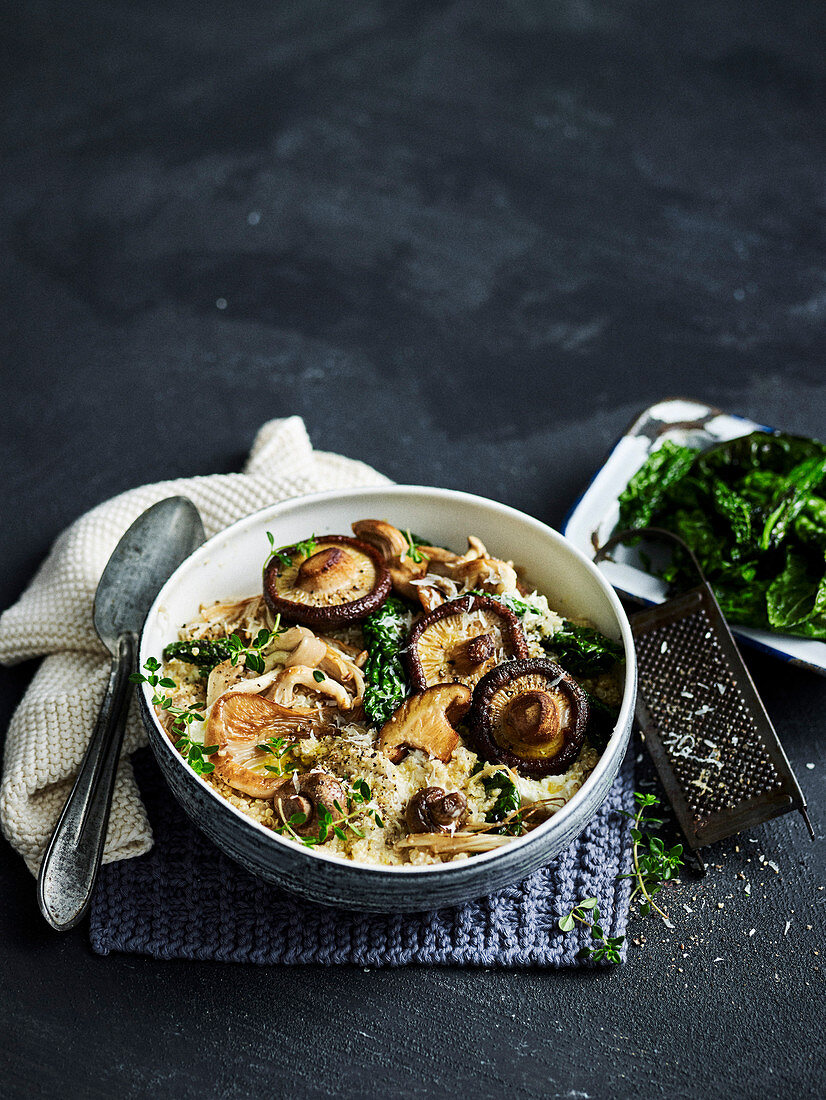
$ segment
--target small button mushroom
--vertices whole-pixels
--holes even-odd
[[[576,759],[582,746],[589,714],[587,698],[575,680],[552,660],[542,658],[506,662],[492,670],[475,687],[469,720],[470,728],[478,753],[486,760],[506,764],[529,776],[538,777],[565,772]]]
[[[305,820],[292,823],[289,827],[300,836],[318,836],[320,830],[319,807],[323,806],[329,813],[334,826],[344,817],[342,810],[345,804],[345,794],[340,782],[333,776],[324,772],[316,771],[305,774],[294,773],[279,779],[273,797],[276,822],[287,823],[297,815],[303,815]],[[331,828],[323,839],[327,841],[333,834]]]
[[[406,659],[411,682],[419,690],[441,683],[460,682],[472,688],[497,662],[529,656],[524,634],[516,616],[496,600],[480,595],[466,595],[442,605],[419,619],[411,630]]]
[[[467,813],[467,801],[465,795],[460,792],[447,793],[441,787],[428,787],[420,790],[412,797],[406,808],[405,819],[410,833],[452,833],[464,820]]]
[[[419,749],[445,763],[449,761],[459,742],[459,736],[452,724],[460,721],[470,706],[472,692],[463,684],[440,684],[408,698],[394,713],[380,730],[379,745],[393,763],[399,763],[410,749]]]
[[[286,547],[273,557],[265,569],[264,580],[264,598],[272,613],[282,615],[297,623],[328,628],[340,627],[363,619],[382,604],[390,591],[391,579],[375,547],[348,536],[330,535],[315,540],[311,554],[306,554],[296,546]]]

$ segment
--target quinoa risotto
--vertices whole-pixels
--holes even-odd
[[[381,520],[360,520],[349,535],[314,536],[281,548],[270,533],[261,593],[204,607],[164,650],[163,661],[148,660],[141,678],[153,686],[155,711],[189,765],[241,812],[293,841],[368,865],[421,865],[465,859],[504,844],[546,820],[571,798],[593,769],[616,720],[621,701],[622,647],[587,624],[565,620],[519,577],[513,563],[497,559],[472,535],[463,554],[432,545]]]

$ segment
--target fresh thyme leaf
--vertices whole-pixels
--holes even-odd
[[[321,671],[317,669],[313,671],[313,678],[316,682],[320,683],[324,682],[326,678],[325,674]]]
[[[281,567],[286,568],[293,564],[293,555],[289,551],[294,551],[299,558],[308,558],[314,553],[317,546],[317,539],[315,534],[291,546],[281,547],[276,547],[274,537],[271,532],[267,530],[266,534],[270,549],[262,568],[264,574],[271,561],[276,560]]]

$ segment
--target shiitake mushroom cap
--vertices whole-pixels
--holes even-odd
[[[501,603],[489,597],[477,595],[464,595],[445,603],[418,619],[409,635],[406,657],[407,671],[416,691],[420,691],[439,683],[462,683],[473,688],[496,660],[497,639],[493,636],[498,633],[506,660],[528,657],[528,647],[521,625],[517,617]],[[467,622],[467,618],[480,611],[488,626]],[[433,657],[429,658],[425,648],[432,639]],[[455,631],[451,631],[452,620],[455,620]]]
[[[378,551],[373,547],[357,539],[342,535],[325,535],[316,539],[313,553],[305,556],[294,546],[284,547],[281,553],[292,560],[288,566],[281,557],[273,557],[265,569],[263,591],[266,602],[273,614],[279,614],[293,622],[313,627],[336,628],[364,619],[385,601],[391,589],[391,580]]]
[[[476,751],[488,762],[505,764],[531,778],[563,773],[574,763],[582,747],[589,716],[588,702],[584,692],[572,677],[554,662],[546,658],[529,658],[500,664],[481,679],[475,688],[468,720]]]

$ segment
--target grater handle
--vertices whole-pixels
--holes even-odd
[[[663,537],[676,543],[689,555],[702,582],[708,586],[707,579],[697,557],[691,548],[682,537],[667,529],[655,526],[650,526],[633,529],[623,529],[613,535],[600,546],[594,556],[594,562],[598,563],[606,558],[610,550],[634,537],[649,535]]]

